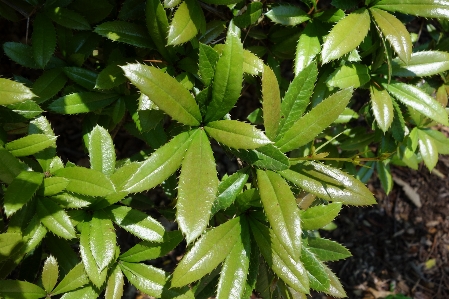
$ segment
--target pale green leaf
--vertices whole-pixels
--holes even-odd
[[[57,99],[47,107],[54,112],[62,114],[73,114],[84,113],[94,111],[109,105],[120,97],[116,94],[108,94],[93,92],[81,92],[67,95]]]
[[[109,207],[105,210],[108,214],[110,219],[114,221],[117,225],[136,236],[144,240],[154,242],[163,242],[164,229],[162,225],[150,216],[144,213],[134,209],[128,207],[122,206],[113,206],[115,205]]]
[[[253,165],[263,169],[275,170],[275,171],[288,169],[290,165],[288,157],[283,153],[275,146],[271,144],[269,144],[253,150],[231,150],[235,156]]]
[[[219,58],[219,54],[211,47],[200,42],[199,47],[199,69],[201,77],[205,85],[210,85],[214,76],[216,64]]]
[[[0,280],[0,296],[6,299],[35,299],[42,298],[46,297],[47,293],[43,289],[36,285],[25,281],[13,280]]]
[[[249,124],[233,120],[220,120],[218,121],[210,122],[204,128],[209,136],[229,147],[237,149],[255,149],[272,142],[265,136],[263,132],[257,129],[256,127]]]
[[[446,112],[439,102],[434,99],[418,88],[414,86],[405,83],[399,82],[393,82],[390,84],[382,84],[392,96],[406,105],[409,106],[424,115],[444,125],[449,125],[448,116]]]
[[[98,288],[96,288],[90,284],[90,285],[84,287],[70,292],[64,294],[61,298],[62,299],[80,299],[80,298],[84,299],[97,298],[99,297]]]
[[[107,175],[111,175],[115,170],[115,162],[116,158],[114,145],[111,137],[107,130],[97,124],[90,133],[89,136],[89,144],[88,148],[90,160],[91,168],[95,170],[99,171]]]
[[[299,38],[296,49],[294,64],[294,70],[295,76],[298,76],[306,67],[310,65],[315,58],[321,51],[321,44],[318,37],[316,33],[317,29],[315,24],[313,22],[309,22],[306,27],[302,32]]]
[[[106,268],[101,271],[98,268],[96,262],[90,249],[90,236],[91,230],[89,222],[84,222],[79,224],[82,227],[81,232],[79,244],[80,253],[84,268],[90,281],[98,288],[102,286],[106,280],[107,274],[108,269]]]
[[[335,203],[330,203],[326,205],[319,205],[311,207],[304,211],[301,211],[302,228],[305,230],[314,230],[319,229],[330,223],[339,213],[342,207],[342,203],[334,202]]]
[[[3,203],[4,207],[4,211],[7,217],[9,217],[24,206],[28,201],[30,201],[41,184],[43,180],[43,175],[44,174],[30,171],[22,171],[19,175],[14,178],[4,193]]]
[[[365,185],[355,178],[335,168],[316,162],[301,162],[291,167],[289,170],[280,171],[280,174],[288,180],[306,191],[326,200],[331,201],[339,202],[350,205],[368,205],[376,203],[374,197],[370,191]]]
[[[430,76],[438,74],[449,70],[449,53],[440,51],[420,51],[412,54],[410,59],[407,64],[398,59],[393,59],[392,64],[392,73],[394,76],[407,77],[419,77]]]
[[[304,11],[297,6],[287,5],[281,5],[274,7],[269,11],[265,15],[275,23],[287,26],[294,26],[302,23],[310,19],[309,15]]]
[[[344,111],[352,95],[352,90],[350,87],[349,89],[345,89],[331,95],[316,106],[307,114],[294,123],[275,144],[282,152],[287,152],[306,144],[311,141],[334,121],[335,121],[340,114]]]
[[[412,43],[410,35],[405,26],[394,16],[385,11],[378,9],[374,8],[370,8],[370,11],[377,25],[380,29],[385,37],[390,43],[395,52],[396,52],[401,60],[408,64],[410,60],[412,52]]]
[[[335,25],[327,36],[321,54],[323,63],[327,63],[331,61],[339,58],[353,50],[363,41],[369,30],[370,26],[370,17],[368,11],[364,8],[353,12],[341,20]]]
[[[327,84],[332,87],[337,87],[343,89],[350,87],[357,88],[369,82],[370,78],[367,66],[362,64],[355,63],[351,64],[348,64],[341,66],[334,71],[329,77],[327,81]]]
[[[264,66],[263,60],[258,57],[254,54],[248,50],[244,49],[243,52],[243,72],[246,73],[256,76],[263,72]],[[258,2],[252,2],[255,3],[260,3]]]
[[[53,290],[57,282],[59,273],[59,269],[57,260],[51,255],[45,260],[42,273],[42,284],[45,290],[49,293]]]
[[[106,218],[107,216],[104,212],[100,211],[95,211],[92,218],[90,222],[90,233],[89,238],[90,250],[97,264],[99,270],[101,271],[107,267],[111,263],[115,256],[116,242],[116,234],[111,220]]]
[[[67,239],[71,239],[76,237],[75,230],[71,222],[69,217],[66,212],[50,199],[43,197],[38,199],[37,206],[37,213],[43,225],[56,235],[63,238]]]
[[[252,233],[257,243],[261,253],[269,267],[287,284],[295,290],[302,293],[309,294],[309,281],[306,270],[300,260],[292,258],[288,253],[274,232],[270,229],[256,220],[252,220],[250,221]]]
[[[107,176],[100,172],[95,170],[82,167],[75,166],[64,168],[59,170],[54,173],[56,176],[65,178],[69,180],[69,184],[67,185],[66,190],[76,193],[89,196],[106,196],[110,194],[115,192],[115,188],[112,182]]]
[[[282,245],[293,259],[298,259],[301,251],[301,223],[299,210],[296,203],[296,200],[290,188],[283,178],[277,172],[257,170],[257,182],[262,203],[265,212],[271,227],[279,240],[281,241]]]
[[[38,13],[35,18],[33,23],[32,46],[33,50],[34,58],[37,64],[40,68],[44,68],[49,61],[55,50],[56,44],[56,33],[53,24],[50,19],[46,16],[42,14]]]
[[[391,125],[393,121],[394,115],[394,110],[392,101],[388,93],[384,88],[380,88],[373,84],[370,86],[371,104],[373,112],[375,118],[377,123],[384,133],[386,132]]]
[[[176,205],[177,210],[176,217],[178,223],[181,230],[186,236],[187,243],[190,243],[198,237],[204,231],[208,224],[212,205],[217,193],[219,183],[216,172],[216,164],[209,140],[204,130],[198,129],[192,136],[192,140],[186,153],[182,164],[178,187],[178,197]]]
[[[320,260],[324,262],[329,261],[335,261],[347,258],[351,256],[351,254],[348,249],[338,243],[337,242],[321,238],[312,238],[308,237],[308,250],[316,255]]]
[[[229,30],[224,48],[215,68],[215,74],[212,89],[212,99],[207,109],[205,120],[207,122],[222,119],[236,103],[240,95],[242,86],[243,70],[243,45],[239,37]]]
[[[9,142],[5,144],[5,148],[13,155],[17,157],[27,156],[32,155],[52,146],[55,146],[55,142],[57,138],[56,136],[51,136],[44,134],[32,134],[27,136],[26,136],[13,141]]]
[[[30,89],[23,84],[4,78],[0,78],[0,91],[1,95],[0,101],[0,105],[7,105],[25,101],[26,100],[31,99],[36,96]]]
[[[187,125],[196,126],[200,124],[201,120],[201,116],[199,108],[190,92],[186,89],[175,79],[157,68],[140,64],[129,64],[121,68],[125,71],[125,76],[151,100],[162,110],[176,120]]]
[[[445,136],[442,132],[432,129],[421,130],[431,137],[436,146],[438,150],[438,153],[443,154],[449,154],[449,138]]]
[[[79,288],[89,283],[89,280],[84,269],[83,263],[79,263],[74,267],[70,271],[56,287],[51,294],[56,295],[68,292]]]
[[[273,140],[276,138],[279,128],[281,116],[281,102],[279,86],[276,76],[269,66],[264,65],[264,69],[262,77],[262,104],[264,124],[266,134],[269,139]]]
[[[90,30],[91,28],[87,20],[83,16],[76,12],[63,7],[57,7],[50,9],[46,12],[49,17],[56,23],[60,25],[71,29],[82,30]]]
[[[385,10],[393,12],[397,12],[425,17],[434,18],[448,18],[449,12],[449,3],[445,0],[382,0],[376,3],[375,7]]]
[[[121,270],[122,270],[129,282],[135,286],[138,289],[151,296],[154,296],[159,298],[162,294],[163,288],[165,284],[166,278],[165,272],[159,269],[152,266],[139,263],[140,264],[132,263],[122,262],[118,264]]]
[[[430,171],[435,167],[438,161],[438,150],[433,138],[432,138],[422,130],[417,130],[418,134],[419,150],[423,159],[425,164],[429,170]]]
[[[133,192],[139,192],[151,189],[164,181],[178,169],[180,165],[191,140],[188,132],[185,132],[178,135],[169,142],[154,152],[148,159],[141,163],[133,163],[126,165],[115,172],[111,177],[118,187],[130,193]]]
[[[189,252],[185,255],[178,265],[173,273],[172,284],[173,287],[181,287],[201,278],[218,266],[228,255],[240,237],[241,229],[240,218],[234,218],[207,232],[195,243]]]
[[[177,231],[164,232],[163,239],[162,243],[157,243],[146,241],[141,242],[136,245],[124,253],[119,256],[120,260],[128,262],[138,262],[155,259],[165,255],[175,248],[183,239],[182,231],[176,230]]]
[[[204,31],[206,26],[205,21],[206,21],[202,10],[198,2],[194,0],[186,0],[180,4],[174,15],[168,31],[168,45],[179,45],[184,43],[190,40],[197,35],[199,31]]]
[[[95,28],[94,32],[109,39],[113,41],[121,42],[127,44],[137,47],[146,48],[153,48],[153,45],[151,41],[147,31],[145,27],[140,25],[128,22],[116,20],[114,21],[106,22],[99,25]]]
[[[116,263],[113,270],[108,279],[105,292],[105,299],[118,299],[122,298],[124,286],[124,277],[122,272],[117,264]]]

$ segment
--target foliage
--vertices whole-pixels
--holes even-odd
[[[0,298],[39,298],[59,296],[63,298],[121,298],[126,280],[148,295],[160,298],[249,298],[254,289],[264,298],[305,298],[311,289],[337,297],[346,297],[342,285],[325,263],[350,257],[349,251],[338,243],[320,237],[318,230],[332,222],[344,205],[375,205],[374,197],[364,184],[375,168],[386,192],[393,186],[389,163],[416,168],[422,160],[430,171],[437,164],[438,154],[449,154],[449,139],[433,128],[439,124],[448,126],[449,60],[449,4],[445,1],[405,0],[332,1],[330,6],[309,0],[294,4],[233,0],[122,0],[1,0],[0,16],[11,21],[31,20],[31,45],[7,40],[3,45],[4,54],[18,65],[35,70],[28,77],[0,78],[0,168],[2,215],[0,249]],[[61,159],[51,121],[54,114],[77,114],[83,121],[83,142],[90,159],[89,169]],[[149,151],[132,157],[117,157],[114,134],[123,128],[147,144]],[[164,256],[185,239],[187,252],[171,274],[147,262]],[[240,169],[233,174],[218,176],[213,148],[218,144],[229,156],[238,160]],[[246,107],[243,97],[248,88],[260,102],[247,117],[236,117],[233,108]],[[117,245],[118,228],[142,240],[126,252]],[[149,196],[160,185],[165,193],[167,205],[154,205]],[[423,41],[405,25],[419,21],[429,39]],[[177,223],[179,230],[167,231],[156,218],[162,216]]]

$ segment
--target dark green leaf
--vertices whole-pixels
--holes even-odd
[[[49,17],[56,23],[60,25],[71,29],[82,30],[90,30],[91,28],[87,20],[81,15],[76,12],[63,7],[56,7],[50,9],[46,12]]]
[[[85,113],[97,110],[102,108],[110,104],[118,99],[118,94],[106,94],[94,92],[81,92],[79,93],[74,93],[60,98],[51,103],[48,107],[51,110],[57,113],[64,114],[72,114]]]
[[[304,11],[297,6],[287,5],[280,5],[273,8],[265,14],[269,18],[275,23],[287,26],[294,26],[302,23],[310,19],[309,15]]]
[[[146,3],[146,7],[145,11],[146,17],[146,23],[149,34],[159,52],[166,59],[170,60],[170,56],[168,51],[166,47],[167,41],[167,37],[169,29],[168,21],[166,13],[162,5],[160,0],[147,0]]]
[[[365,185],[355,178],[335,168],[316,162],[301,162],[287,170],[282,171],[279,173],[288,180],[308,192],[316,195],[321,198],[331,201],[339,202],[350,205],[366,205],[375,204],[376,202],[371,192]]]
[[[123,73],[123,71],[119,66],[115,64],[111,64],[104,68],[98,75],[96,79],[95,89],[110,89],[126,82],[126,78]]]
[[[97,73],[80,67],[64,67],[63,70],[67,77],[76,83],[85,88],[89,90],[93,89],[95,87],[95,83],[98,75]]]
[[[51,98],[59,92],[64,86],[67,81],[67,79],[63,72],[62,68],[57,68],[55,69],[47,70],[43,72],[41,76],[35,81],[32,87],[33,92],[39,97],[34,100],[40,104],[46,101]]]
[[[71,222],[69,217],[64,210],[59,207],[58,205],[48,198],[43,197],[38,199],[37,206],[37,212],[39,216],[41,222],[52,232],[58,236],[67,239],[71,239],[76,237],[75,230]]]
[[[33,24],[32,45],[33,50],[34,58],[37,64],[40,68],[44,68],[49,61],[55,50],[56,44],[56,33],[52,22],[48,17],[43,14],[37,14]]]
[[[377,162],[376,163],[376,167],[378,176],[381,182],[382,187],[387,195],[390,193],[393,187],[393,180],[390,169],[389,165],[384,161],[379,161]]]
[[[8,184],[10,184],[16,176],[24,170],[18,159],[17,159],[7,150],[1,146],[0,147],[0,180]]]
[[[94,1],[88,0],[73,0],[70,6],[72,8],[77,12],[84,16],[87,20],[91,24],[99,22],[108,16],[114,7],[109,0],[98,0]]]
[[[262,14],[263,7],[263,3],[259,2],[251,2],[247,7],[246,11],[242,13],[242,14],[235,17],[234,16],[234,21],[235,25],[241,28],[247,27],[257,22]]]
[[[150,40],[147,30],[142,26],[133,23],[122,21],[115,20],[117,21],[112,21],[103,23],[97,26],[94,31],[100,35],[105,37],[113,41],[121,42],[137,47],[148,48],[152,48],[154,47]]]
[[[4,207],[4,212],[8,218],[18,210],[22,208],[34,195],[36,191],[42,183],[43,175],[44,174],[30,171],[22,171],[19,175],[14,178],[4,193],[4,199],[3,203]]]
[[[194,244],[192,248],[183,258],[176,268],[173,274],[172,285],[174,287],[181,287],[201,278],[219,265],[229,254],[240,237],[241,229],[240,218],[234,218],[207,232]]]
[[[187,243],[190,243],[203,233],[208,224],[212,205],[216,196],[218,188],[218,180],[216,172],[216,165],[215,161],[208,137],[203,129],[198,129],[192,135],[192,140],[186,153],[182,164],[178,187],[178,199],[176,204],[177,212],[176,218],[181,230],[186,236]]]
[[[3,45],[4,52],[10,59],[19,64],[28,68],[37,69],[39,68],[33,57],[33,51],[32,47],[21,43],[15,42],[5,42]]]

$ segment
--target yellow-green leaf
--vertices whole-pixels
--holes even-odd
[[[51,255],[45,260],[42,273],[42,284],[47,292],[48,293],[50,293],[56,285],[58,278],[59,269],[57,260]]]
[[[264,124],[266,134],[269,139],[274,140],[278,132],[281,116],[281,103],[280,92],[278,82],[274,73],[269,66],[264,65],[264,69],[262,77],[262,104]]]
[[[168,31],[168,45],[177,45],[182,44],[190,40],[197,35],[199,31],[204,31],[206,26],[205,19],[203,12],[198,2],[194,0],[186,0],[180,4],[174,15]]]
[[[72,268],[58,285],[54,289],[52,293],[54,295],[62,294],[79,288],[89,283],[88,277],[84,269],[83,263],[79,263],[74,267]]]
[[[107,130],[97,124],[90,133],[89,136],[89,146],[88,146],[91,168],[95,170],[99,171],[107,175],[111,175],[115,170],[115,162],[116,158],[114,145],[111,137]]]
[[[375,7],[393,12],[400,12],[406,14],[410,14],[424,17],[435,18],[447,18],[449,14],[449,3],[445,0],[382,0],[376,3]]]
[[[0,91],[1,95],[0,100],[0,105],[7,105],[22,102],[26,100],[31,99],[36,96],[30,89],[23,84],[18,82],[3,78],[0,78]]]
[[[13,155],[17,157],[27,156],[32,155],[52,146],[55,146],[55,142],[57,138],[56,136],[51,136],[44,134],[32,134],[27,136],[26,136],[13,141],[9,142],[5,144],[5,148]]]
[[[337,87],[343,89],[350,87],[357,88],[365,84],[370,81],[370,76],[368,72],[368,69],[366,65],[355,63],[350,64],[346,64],[337,68],[329,77],[327,81],[327,84],[332,87]]]
[[[382,131],[386,132],[391,125],[393,121],[394,115],[394,110],[392,101],[388,92],[384,89],[377,86],[373,84],[370,86],[371,104],[375,119],[377,123],[382,130]]]
[[[7,217],[9,217],[24,206],[28,201],[30,201],[41,184],[43,180],[43,175],[44,174],[30,171],[22,171],[19,175],[14,178],[4,193],[4,199],[3,203],[4,207],[4,211]]]
[[[56,235],[66,239],[71,239],[76,237],[75,230],[71,222],[69,217],[66,212],[50,199],[43,197],[38,199],[37,206],[37,212],[41,221],[43,225]]]
[[[90,230],[89,241],[91,253],[95,260],[100,271],[104,269],[111,263],[115,256],[116,242],[116,234],[111,220],[106,218],[107,216],[104,212],[100,211],[95,211],[92,218],[90,222]]]
[[[436,165],[438,161],[438,150],[436,145],[433,139],[427,134],[423,131],[421,130],[417,130],[418,134],[419,149],[425,164],[429,170],[432,170]]]
[[[163,288],[165,284],[166,278],[165,272],[159,269],[152,266],[139,263],[140,264],[134,263],[120,262],[119,266],[127,278],[129,282],[135,286],[138,289],[151,296],[159,298],[162,294]]]
[[[44,298],[47,294],[43,289],[36,285],[25,281],[13,280],[0,280],[0,296],[5,298],[18,299],[33,299]]]
[[[124,285],[124,276],[118,265],[119,264],[116,264],[113,270],[108,279],[105,292],[105,299],[118,299],[122,298]]]

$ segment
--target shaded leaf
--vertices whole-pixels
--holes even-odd
[[[347,258],[352,256],[348,249],[338,243],[337,242],[321,238],[308,238],[308,250],[316,255],[320,260],[324,262],[329,261],[334,261]]]
[[[40,68],[44,68],[49,61],[55,50],[56,44],[56,32],[54,28],[53,23],[43,14],[38,13],[35,18],[33,25],[32,44],[33,52],[35,61]]]
[[[393,181],[389,165],[384,161],[377,161],[376,164],[376,168],[378,176],[381,182],[381,185],[387,195],[390,193],[393,187]]]
[[[90,112],[104,107],[108,105],[117,100],[119,96],[116,94],[106,94],[94,92],[82,92],[78,93],[75,93],[59,98],[50,104],[48,108],[54,112],[62,114],[74,114]]]
[[[37,206],[37,212],[41,221],[43,225],[56,235],[66,239],[71,239],[76,237],[75,230],[71,222],[69,217],[64,210],[59,207],[58,205],[48,198],[43,197],[38,199]]]
[[[218,195],[213,203],[211,214],[213,215],[220,210],[228,208],[233,203],[236,198],[238,194],[240,194],[244,187],[249,177],[248,171],[247,169],[243,169],[236,172],[230,176],[225,179],[221,181],[218,187]]]
[[[147,0],[146,3],[145,16],[146,14],[146,23],[149,34],[156,47],[158,51],[165,59],[170,60],[169,50],[166,48],[167,40],[167,36],[169,29],[168,21],[166,13],[162,5],[160,0]]]
[[[4,207],[4,211],[7,217],[9,217],[24,206],[28,201],[30,201],[41,184],[43,180],[43,175],[44,174],[30,171],[21,171],[12,181],[4,193],[4,199],[3,203]]]
[[[56,23],[60,25],[71,29],[82,30],[90,30],[91,28],[89,24],[85,18],[78,13],[63,7],[57,7],[50,9],[46,12],[49,17]]]
[[[93,89],[95,87],[95,83],[98,75],[96,72],[79,67],[64,67],[63,70],[67,77],[76,83],[85,88],[89,90]]]
[[[205,85],[210,85],[214,76],[216,64],[219,58],[219,54],[211,47],[200,42],[199,47],[199,69],[201,77]]]
[[[35,99],[36,103],[40,104],[46,101],[56,95],[64,86],[67,81],[67,79],[63,72],[62,68],[54,68],[56,69],[45,70],[42,74],[34,83],[32,87],[33,92],[39,97]]]
[[[103,23],[97,26],[94,30],[96,33],[109,39],[113,41],[121,42],[137,47],[148,48],[152,48],[154,47],[150,40],[147,30],[142,26],[132,23],[124,21],[120,21],[116,20]]]
[[[13,280],[0,280],[0,296],[5,298],[18,299],[36,299],[45,297],[47,295],[45,291],[37,285],[25,281]]]
[[[256,23],[262,14],[263,8],[263,3],[259,2],[253,2],[246,6],[247,7],[246,11],[242,13],[242,14],[235,17],[234,16],[234,21],[235,25],[241,28],[247,27],[251,25]]]
[[[96,90],[97,89],[112,89],[112,88],[120,85],[126,82],[126,78],[123,73],[123,71],[119,66],[115,64],[112,64],[107,66],[98,74],[95,85]]]
[[[289,5],[281,5],[274,7],[264,15],[266,15],[269,18],[275,23],[287,26],[294,26],[302,23],[310,19],[309,15],[304,11],[297,6]]]

